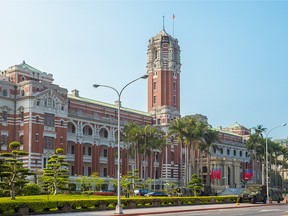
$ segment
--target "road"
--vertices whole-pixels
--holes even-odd
[[[149,215],[158,216],[221,216],[282,216],[288,216],[288,205],[284,203],[280,204],[274,204],[270,205],[262,204],[256,204],[242,203],[239,205],[237,205],[233,204],[222,204],[194,205],[188,206],[160,207],[144,208],[128,209],[124,209],[124,213],[123,216],[145,216]],[[45,214],[45,216],[118,216],[115,214],[115,210],[107,210],[105,211],[76,212],[70,213],[63,213]],[[44,216],[43,215],[38,216]]]
[[[178,215],[185,216],[236,216],[255,216],[259,215],[264,216],[288,216],[288,205],[276,205],[274,206],[265,206],[249,208],[250,207],[244,208],[235,208],[229,209],[211,210],[199,211],[175,213],[165,213],[165,216],[180,216]],[[153,216],[163,216],[163,214],[153,214]]]

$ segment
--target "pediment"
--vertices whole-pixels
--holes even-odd
[[[2,106],[0,108],[2,111],[6,111],[13,110],[11,108],[6,105]]]
[[[64,104],[66,103],[66,99],[64,99],[64,97],[60,94],[54,90],[52,89],[47,89],[34,95],[35,97],[36,98],[42,100],[48,99],[52,99],[53,100]]]

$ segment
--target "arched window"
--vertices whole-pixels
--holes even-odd
[[[230,149],[227,149],[227,155],[230,155]]]
[[[242,153],[243,154],[241,150],[239,153],[240,157],[242,157]]]
[[[103,127],[100,131],[100,137],[103,138],[108,138],[108,131],[104,128]]]
[[[236,156],[236,152],[235,148],[233,152],[234,156]]]

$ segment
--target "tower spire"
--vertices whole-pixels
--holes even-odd
[[[163,31],[165,31],[165,16],[163,16]]]

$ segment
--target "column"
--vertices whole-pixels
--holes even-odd
[[[92,172],[97,172],[98,174],[99,176],[100,174],[100,146],[99,146],[95,144],[93,144],[92,147]]]
[[[74,163],[75,167],[75,174],[80,175],[84,174],[82,173],[83,161],[83,150],[82,146],[78,141],[76,145],[75,143],[75,159]]]

